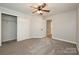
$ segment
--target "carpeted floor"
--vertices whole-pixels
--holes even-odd
[[[74,44],[69,43],[60,41],[53,39],[45,38],[41,38],[43,39],[29,39],[18,42],[16,41],[6,42],[2,44],[4,45],[0,47],[0,55],[77,55],[78,54],[77,51],[76,45]]]

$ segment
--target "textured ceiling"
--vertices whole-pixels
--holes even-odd
[[[76,8],[78,4],[79,3],[46,3],[48,4],[48,8],[52,11],[50,13],[46,13],[43,15],[49,15],[56,14],[62,12],[68,11],[73,9],[77,9]],[[30,6],[36,4],[34,3],[0,3],[0,6],[4,7],[15,10],[15,11],[24,12],[22,13],[32,14],[32,10]]]

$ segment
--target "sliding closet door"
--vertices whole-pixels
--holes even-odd
[[[2,14],[2,42],[13,40],[17,39],[17,18],[14,16]]]

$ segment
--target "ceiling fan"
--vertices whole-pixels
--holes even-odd
[[[40,4],[31,6],[33,8],[33,12],[31,13],[37,13],[41,15],[43,15],[43,12],[49,12],[51,11],[47,8],[47,4],[45,3]]]

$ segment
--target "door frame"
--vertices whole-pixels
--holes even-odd
[[[52,20],[46,20],[46,37],[51,38],[52,38]],[[50,26],[50,27],[47,26],[51,25]],[[48,29],[49,28],[51,29]]]

